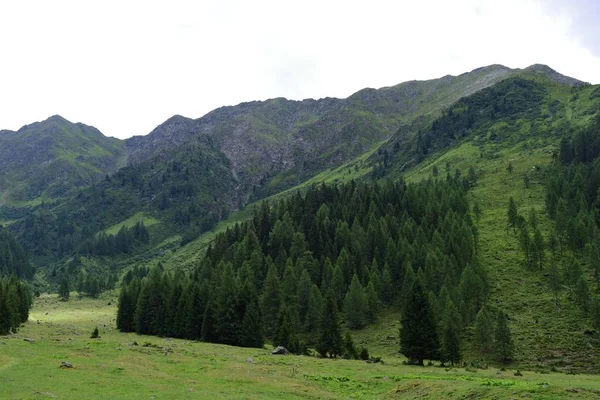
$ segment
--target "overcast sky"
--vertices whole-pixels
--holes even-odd
[[[600,83],[600,2],[593,0],[549,0],[331,1],[175,1],[62,1],[2,1],[0,5],[0,128],[16,130],[23,125],[58,114],[72,121],[95,126],[107,135],[123,138],[147,133],[175,113],[196,119],[217,107],[276,97],[295,99],[348,96],[364,87],[390,86],[407,80],[436,78],[448,74],[456,75],[486,65],[498,63],[513,68],[523,68],[534,63],[546,64],[564,74],[592,83]]]

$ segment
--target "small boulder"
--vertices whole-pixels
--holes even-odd
[[[282,346],[277,346],[272,352],[272,354],[277,355],[287,355],[289,354],[289,350]]]
[[[247,358],[246,362],[249,363],[253,363],[253,358],[249,357],[250,358]]]
[[[74,368],[72,364],[70,362],[62,361],[60,367],[61,368],[66,368],[70,369]]]
[[[30,338],[24,338],[23,340],[30,343],[35,343],[35,340]]]

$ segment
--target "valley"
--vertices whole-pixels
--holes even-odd
[[[347,98],[293,101],[280,98],[219,108],[196,120],[175,115],[149,134],[122,141],[104,136],[94,128],[56,116],[14,132],[0,131],[0,222],[24,249],[28,284],[35,295],[28,321],[16,332],[0,337],[0,383],[9,398],[202,398],[203,392],[226,398],[597,398],[600,392],[600,306],[599,197],[600,89],[537,64],[519,71],[493,64],[461,75],[360,91]],[[442,355],[421,367],[401,353],[401,319],[416,285],[432,307]],[[317,333],[327,298],[334,297],[342,331],[382,363],[328,357],[319,358]],[[512,340],[508,357],[482,341],[477,319],[484,309],[508,327]],[[259,309],[255,328],[267,342],[254,348],[223,345],[240,341],[251,306]],[[352,325],[354,313],[347,304],[355,280],[370,302],[366,322]],[[448,358],[448,315],[456,315],[460,361]],[[274,338],[297,348],[298,355],[278,356],[269,354]],[[118,321],[125,294],[134,296],[126,325]],[[76,286],[89,278],[101,281],[98,297]],[[268,287],[276,279],[278,307],[268,306]],[[301,285],[314,286],[312,311],[307,311],[308,289],[302,292]],[[71,294],[62,302],[55,293],[66,282]],[[102,286],[109,275],[119,276],[117,287]],[[58,369],[62,360],[72,363],[75,369]],[[95,326],[100,330],[100,339],[88,338]],[[511,222],[509,203],[516,205],[515,220]],[[548,210],[561,199],[561,212]],[[145,310],[144,301],[159,305]]]

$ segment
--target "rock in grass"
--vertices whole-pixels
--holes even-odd
[[[272,352],[272,354],[277,355],[287,355],[289,354],[289,350],[282,346],[277,346]]]
[[[60,367],[61,368],[67,368],[71,369],[74,368],[72,364],[70,362],[62,361]]]
[[[35,343],[35,340],[30,338],[24,338],[23,340],[30,343]]]

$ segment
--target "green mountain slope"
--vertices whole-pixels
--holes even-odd
[[[30,201],[40,198],[51,199],[70,196],[76,193],[75,188],[87,185],[108,174],[115,172],[123,163],[125,155],[124,146],[120,140],[106,137],[95,128],[80,123],[74,124],[59,116],[53,116],[44,121],[24,126],[16,132],[4,131],[0,134],[0,189],[1,197],[0,204],[10,204]]]
[[[177,116],[170,119],[146,136],[128,139],[126,143],[130,162],[138,163],[154,155],[164,154],[198,134],[211,136],[229,159],[239,183],[235,193],[241,205],[252,199],[268,196],[299,184],[316,175],[324,169],[338,166],[372,149],[389,137],[401,127],[429,121],[462,97],[470,95],[510,77],[525,74],[535,75],[568,85],[580,85],[579,81],[561,75],[548,67],[536,65],[523,70],[510,69],[500,65],[491,65],[457,76],[446,76],[438,79],[406,82],[395,86],[378,89],[364,89],[345,99],[328,98],[317,100],[290,101],[282,98],[245,103],[235,106],[218,108],[196,121]]]
[[[408,181],[415,182],[425,179],[445,179],[447,174],[473,179],[475,183],[468,192],[472,207],[476,203],[482,212],[478,217],[478,258],[487,271],[490,288],[489,306],[506,311],[515,342],[514,365],[527,369],[598,372],[600,356],[598,339],[594,336],[593,319],[577,305],[572,291],[566,287],[560,290],[557,303],[551,289],[549,260],[541,271],[528,269],[518,235],[507,229],[507,208],[510,196],[516,200],[519,214],[528,219],[532,209],[536,210],[539,226],[546,244],[546,261],[552,257],[549,242],[554,224],[545,213],[545,189],[546,175],[557,156],[560,141],[591,124],[600,114],[600,87],[585,85],[574,87],[533,71],[526,71],[520,76],[511,78],[460,100],[429,123],[415,125],[399,132],[369,159],[362,159],[360,169],[351,161],[328,174],[320,174],[321,180],[329,182],[344,181],[356,177],[370,180],[373,174],[365,174],[369,164],[374,165],[374,176],[395,179],[403,175]],[[392,306],[380,313],[378,322],[356,333],[357,341],[392,357],[398,350],[397,342],[388,339],[398,334],[398,307]],[[160,259],[170,269],[193,268],[195,259],[201,258],[206,245],[214,236],[213,232]],[[496,356],[491,353],[482,353],[474,342],[474,326],[468,325],[463,333],[464,360],[493,362]],[[248,217],[248,212],[231,216],[231,224]],[[588,276],[590,291],[597,291],[590,268]],[[565,267],[561,258],[558,262],[561,273]],[[269,201],[277,203],[277,195]],[[294,194],[293,190],[281,195]]]
[[[235,183],[231,173],[228,159],[212,145],[210,140],[200,137],[193,142],[175,151],[173,159],[155,158],[140,164],[125,167],[89,187],[80,189],[76,196],[61,202],[35,207],[26,217],[13,223],[10,228],[33,255],[39,265],[50,263],[75,254],[97,256],[116,253],[108,249],[99,250],[98,233],[105,230],[110,231],[112,226],[126,221],[137,215],[136,223],[146,220],[156,225],[150,236],[150,242],[155,244],[167,235],[192,229],[206,231],[228,213],[227,198]],[[139,218],[141,213],[147,217]]]

